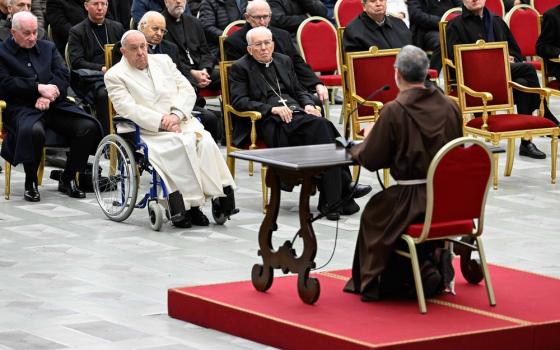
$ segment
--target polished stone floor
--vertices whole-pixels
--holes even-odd
[[[29,203],[22,200],[24,178],[21,167],[15,169],[12,180],[12,200],[0,199],[0,349],[74,349],[87,350],[110,349],[262,349],[266,346],[169,318],[166,312],[166,288],[249,279],[252,265],[260,260],[257,255],[257,232],[262,219],[259,166],[253,177],[248,177],[246,161],[237,163],[237,204],[242,211],[223,226],[210,225],[206,228],[178,229],[166,223],[160,233],[150,229],[146,210],[135,210],[130,218],[122,223],[110,222],[101,212],[92,193],[83,200],[74,200],[58,193],[54,182],[47,179],[41,189],[41,203]],[[534,141],[549,156],[545,161],[516,157],[512,177],[500,177],[500,189],[490,193],[486,210],[486,222],[484,238],[488,258],[491,262],[560,278],[560,185],[550,185],[550,139],[540,138]],[[350,268],[359,221],[359,213],[342,219],[338,224],[338,241],[333,260],[324,270]],[[284,194],[280,215],[280,225],[273,242],[280,243],[292,237],[297,225],[297,190],[293,193]],[[314,226],[319,240],[317,264],[322,265],[331,255],[336,235],[336,223],[320,219]],[[372,185],[375,191],[381,190],[373,173],[362,171],[361,182]],[[339,108],[332,108],[332,119],[337,121]],[[500,168],[502,173],[505,157],[501,157]],[[368,198],[362,198],[358,202],[363,206]]]

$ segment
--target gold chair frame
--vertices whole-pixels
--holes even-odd
[[[302,58],[307,62],[306,56],[301,41],[301,34],[304,27],[307,23],[315,21],[319,21],[328,24],[332,30],[335,34],[336,44],[336,50],[337,70],[340,74],[339,65],[339,54],[340,47],[338,44],[338,38],[337,31],[333,24],[329,21],[322,17],[316,16],[311,16],[306,19],[299,25],[296,36],[297,39],[298,49],[301,54]],[[335,94],[337,88],[342,88],[342,85],[338,86],[332,86],[326,87],[330,90],[331,100],[330,102],[334,104]],[[327,117],[331,115],[330,114],[329,103],[325,103],[325,113]]]
[[[429,168],[427,176],[427,202],[425,218],[421,235],[418,237],[413,237],[407,234],[400,235],[407,244],[408,248],[408,252],[397,249],[397,253],[410,259],[412,266],[420,313],[425,314],[427,311],[425,297],[423,292],[423,288],[418,257],[416,249],[416,245],[431,240],[447,240],[461,245],[466,244],[456,239],[459,236],[453,235],[444,237],[428,238],[430,230],[434,204],[434,194],[433,187],[434,175],[438,165],[445,155],[450,151],[455,148],[468,143],[473,144],[477,144],[483,148],[490,159],[493,157],[484,143],[471,137],[461,137],[450,142],[440,149],[431,162]],[[476,244],[468,246],[479,252],[481,266],[490,305],[495,306],[496,304],[495,297],[487,264],[483,245],[480,236],[483,232],[484,220],[484,210],[489,189],[490,182],[488,179],[485,193],[481,205],[481,212],[471,236],[475,238]],[[495,173],[496,170],[494,162],[490,161],[491,173]]]
[[[221,62],[226,61],[224,47],[224,43],[226,39],[229,35],[227,33],[234,27],[242,27],[247,22],[244,20],[236,20],[227,25],[223,31],[223,33],[219,38],[220,61]]]
[[[455,62],[457,69],[457,88],[460,108],[463,115],[465,133],[482,137],[491,142],[493,146],[497,146],[502,139],[507,139],[507,158],[504,176],[510,176],[513,167],[515,142],[516,138],[529,139],[534,136],[551,136],[551,183],[556,184],[556,174],[558,139],[560,128],[556,127],[548,128],[520,130],[504,132],[489,132],[487,122],[489,116],[503,110],[510,114],[514,113],[514,106],[512,88],[523,92],[540,94],[539,118],[544,116],[544,101],[549,99],[552,92],[549,88],[529,88],[511,81],[511,73],[509,67],[509,54],[507,42],[493,42],[489,43],[479,40],[474,44],[454,45]],[[493,99],[492,93],[476,91],[465,85],[462,70],[462,64],[461,53],[465,51],[477,51],[483,49],[502,49],[506,77],[508,88],[508,103],[504,104],[488,106],[488,102]],[[483,124],[481,129],[466,126],[469,113],[482,113]],[[494,163],[493,188],[498,189],[498,153],[493,153],[493,159]],[[482,106],[467,107],[466,102],[466,95],[482,99]]]
[[[455,71],[455,65],[452,60],[448,58],[448,52],[446,34],[446,27],[448,23],[447,18],[450,14],[455,13],[462,13],[462,7],[456,7],[450,9],[443,14],[441,19],[439,23],[439,30],[440,46],[442,62],[442,68],[444,84],[443,89],[445,94],[451,98],[457,101],[457,97],[450,95],[452,87],[456,85],[456,81],[452,77],[452,71]]]
[[[235,62],[231,61],[221,61],[220,66],[221,86],[222,96],[223,114],[225,127],[226,143],[227,165],[233,177],[235,178],[235,158],[229,156],[230,153],[241,149],[233,146],[232,140],[233,129],[232,118],[232,114],[238,117],[245,118],[249,118],[251,122],[250,143],[249,149],[257,149],[257,139],[256,122],[262,118],[261,113],[256,111],[237,111],[230,103],[229,83],[228,79],[230,66]],[[261,170],[262,205],[264,213],[266,211],[268,200],[268,188],[266,184],[266,177],[267,167],[262,164]],[[252,176],[254,172],[252,160],[249,163],[249,175]]]

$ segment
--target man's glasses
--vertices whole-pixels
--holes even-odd
[[[269,14],[265,15],[257,16],[250,15],[248,16],[255,20],[257,21],[270,19],[271,15]]]
[[[257,47],[270,47],[272,45],[273,41],[274,40],[263,40],[265,41],[257,42],[256,42],[250,45],[250,46]]]
[[[151,30],[155,32],[160,32],[164,35],[168,33],[168,30],[164,28],[162,28],[155,26],[153,26],[149,28],[151,29]]]

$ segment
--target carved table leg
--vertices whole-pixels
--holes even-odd
[[[259,250],[258,254],[262,257],[263,264],[255,264],[252,269],[251,277],[253,286],[258,290],[263,292],[267,290],[271,287],[273,280],[273,269],[271,261],[271,257],[273,253],[272,240],[272,234],[277,228],[276,221],[278,216],[280,199],[280,180],[274,169],[267,170],[266,182],[270,189],[270,199],[267,211],[264,219],[261,225],[258,238],[259,242]]]

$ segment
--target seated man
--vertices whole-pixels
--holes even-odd
[[[219,59],[219,39],[227,25],[237,20],[243,19],[243,14],[247,6],[247,0],[206,0],[201,3],[199,11],[198,17],[204,30],[209,48],[213,56]]]
[[[179,48],[179,53],[182,63],[189,67],[191,74],[197,82],[196,87],[201,88],[220,89],[219,71],[214,69],[214,64],[216,59],[211,53],[208,47],[202,26],[197,18],[184,14],[184,10],[186,7],[186,0],[165,0],[166,9],[162,12],[166,21],[168,31],[164,38],[176,44]]]
[[[328,10],[321,0],[270,0],[269,2],[272,10],[272,25],[285,30],[295,36],[299,26],[308,16],[318,16],[327,18]]]
[[[314,105],[310,94],[303,89],[295,74],[292,62],[288,56],[274,52],[274,44],[271,31],[264,27],[256,27],[247,32],[248,54],[234,63],[231,68],[229,75],[232,106],[241,111],[255,110],[261,113],[263,117],[257,124],[259,134],[268,147],[278,147],[333,143],[339,134],[330,121],[322,117]],[[331,168],[323,174],[319,186],[321,193],[319,201],[319,211],[329,213],[326,218],[337,221],[339,213],[350,215],[360,210],[359,206],[353,199],[344,204],[340,211],[330,211],[331,206],[351,190],[351,176],[347,167]],[[249,137],[251,125],[247,119],[239,119],[234,121],[233,139],[236,146],[243,146]],[[358,185],[354,198],[363,196],[371,191],[371,187]]]
[[[411,29],[413,34],[413,38],[414,44],[426,50],[432,51],[432,55],[430,61],[430,68],[441,71],[442,65],[439,34],[439,23],[441,18],[445,12],[452,8],[461,6],[461,0],[408,0],[408,9],[410,16]]]
[[[269,25],[271,18],[271,10],[266,0],[251,0],[247,6],[245,15],[246,23],[243,27],[231,35],[227,37],[224,43],[225,56],[227,60],[237,60],[247,53],[247,47],[246,34],[251,28],[260,27],[260,26],[269,28],[272,33],[276,53],[284,54],[290,57],[292,61],[296,75],[303,86],[311,93],[317,93],[318,99],[321,103],[328,100],[328,91],[319,78],[301,56],[295,47],[288,32],[284,30]]]
[[[412,34],[404,22],[401,19],[386,15],[387,5],[387,0],[362,0],[362,3],[364,11],[347,26],[344,32],[343,39],[343,47],[345,52],[367,51],[372,46],[376,46],[380,49],[387,49],[400,48],[406,45],[412,44]]]
[[[65,54],[65,49],[69,34],[70,29],[75,25],[87,18],[87,13],[84,7],[84,0],[48,0],[46,7],[46,21],[50,24],[52,31],[53,39],[59,52],[63,55]]]
[[[451,20],[447,26],[446,31],[448,51],[449,58],[453,60],[453,46],[459,44],[471,44],[480,39],[490,42],[507,41],[510,58],[511,78],[515,82],[528,87],[541,87],[534,67],[524,61],[517,43],[507,25],[501,17],[490,12],[485,6],[486,0],[463,0],[462,14]],[[530,115],[540,106],[540,98],[538,94],[524,93],[513,88],[513,95],[518,113]],[[529,140],[522,140],[519,149],[519,155],[537,159],[546,159],[546,154],[542,152]],[[545,117],[558,125],[558,120],[553,116],[545,102]]]
[[[560,80],[560,63],[555,63],[548,61],[552,58],[560,59],[560,5],[559,5],[547,11],[543,14],[542,27],[541,33],[536,44],[537,54],[543,58],[549,75],[554,77],[558,80]]]
[[[106,70],[105,63],[105,45],[114,43],[120,40],[125,31],[121,23],[106,18],[108,6],[108,0],[84,0],[84,6],[89,16],[78,24],[71,28],[68,40],[68,46],[70,65],[73,71],[80,69],[86,69],[105,73]],[[103,127],[104,136],[110,132],[108,104],[107,92],[104,85],[102,77],[100,75],[99,80],[86,83],[72,79],[72,87],[79,97],[81,98],[88,104],[95,107],[95,112]]]
[[[457,105],[434,86],[426,87],[424,83],[429,63],[425,52],[415,46],[405,46],[398,55],[395,66],[395,78],[400,92],[396,99],[385,105],[377,122],[366,129],[366,137],[363,143],[351,148],[352,157],[368,170],[373,171],[390,167],[391,175],[397,180],[397,184],[379,192],[370,199],[362,213],[352,269],[352,277],[345,286],[345,291],[361,294],[363,301],[378,300],[383,297],[414,291],[413,282],[406,289],[407,280],[412,280],[412,272],[405,273],[399,266],[410,269],[410,261],[399,264],[400,257],[394,251],[408,225],[422,219],[426,208],[426,179],[429,166],[432,159],[442,146],[453,139],[463,136],[462,125],[462,117]],[[428,298],[441,288],[441,276],[434,281],[424,281],[424,291]],[[424,254],[429,256],[434,251],[426,247]],[[420,260],[425,261],[425,255],[421,253]]]
[[[207,197],[225,197],[224,191],[233,200],[233,192],[234,182],[221,153],[211,136],[191,114],[196,98],[194,90],[190,84],[167,55],[148,55],[147,50],[148,46],[144,34],[134,29],[125,33],[121,41],[123,58],[104,75],[109,96],[117,113],[121,116],[131,120],[140,127],[142,139],[149,146],[149,160],[164,181],[170,193],[178,190],[182,194],[185,206],[188,210],[182,220],[173,222],[177,227],[188,227],[192,225],[207,226],[209,222],[200,209]]]
[[[0,26],[0,41],[4,41],[8,38],[10,34],[11,24],[11,17],[16,13],[23,11],[31,11],[32,6],[35,1],[27,0],[7,0],[8,17],[5,22],[3,20]],[[45,31],[39,23],[38,30],[37,39],[40,40],[46,39]]]
[[[45,129],[49,128],[70,140],[70,149],[65,169],[60,178],[58,190],[76,198],[85,198],[85,193],[78,189],[75,179],[76,173],[84,171],[90,154],[94,152],[101,135],[99,124],[89,115],[66,99],[66,91],[68,87],[68,72],[53,43],[41,40],[37,41],[37,18],[29,12],[24,11],[14,14],[10,38],[0,45],[0,99],[6,100],[7,108],[4,114],[4,128],[8,131],[7,136],[2,145],[1,155],[13,165],[23,163],[26,176],[25,181],[25,200],[35,202],[41,200],[37,187],[37,172],[42,155],[45,142]]]

